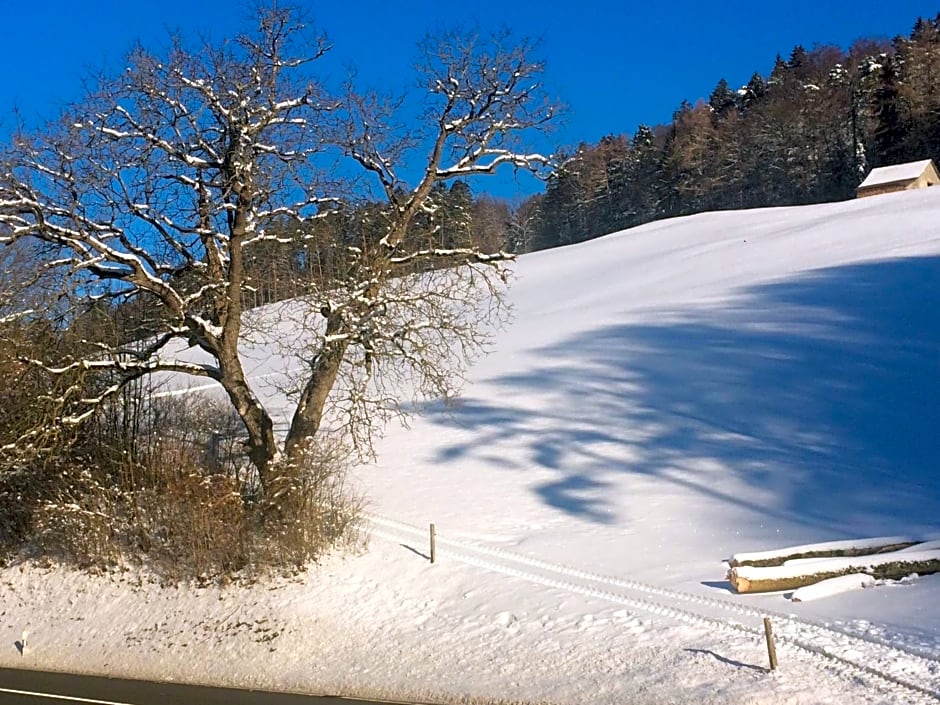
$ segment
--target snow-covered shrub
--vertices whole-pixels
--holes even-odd
[[[234,572],[246,567],[249,559],[247,522],[248,518],[240,493],[239,483],[232,478],[219,475],[205,475],[195,466],[183,472],[176,467],[166,473],[162,482],[154,482],[152,486],[139,489],[133,496],[135,516],[133,531],[139,547],[154,567],[171,577],[189,577]]]
[[[33,536],[33,514],[40,505],[55,498],[69,470],[69,457],[78,429],[70,429],[55,422],[55,416],[68,390],[80,388],[82,375],[78,373],[54,378],[32,361],[41,361],[51,348],[67,348],[67,343],[59,331],[45,321],[29,316],[18,316],[5,319],[0,316],[0,559],[23,548]],[[4,297],[0,286],[0,303]]]
[[[46,498],[38,503],[33,512],[31,544],[45,555],[68,560],[84,568],[106,567],[116,562],[122,553],[118,533],[122,521],[116,489],[103,483],[107,480],[87,469],[73,465],[60,467],[56,481],[48,483]]]
[[[271,504],[256,507],[261,529],[257,536],[255,559],[259,564],[281,567],[300,566],[317,558],[334,547],[354,544],[358,538],[358,531],[362,508],[362,500],[351,492],[346,482],[349,454],[346,448],[337,442],[309,444],[300,462],[293,465],[283,462],[277,467]]]
[[[0,558],[18,552],[70,561],[85,569],[103,569],[121,560],[147,563],[171,580],[226,575],[245,570],[255,572],[301,565],[353,536],[359,505],[345,490],[347,455],[338,444],[311,443],[301,461],[278,466],[276,501],[260,501],[258,473],[244,455],[244,429],[239,419],[218,398],[160,392],[149,386],[130,384],[122,394],[64,435],[50,426],[49,438],[34,434],[34,447],[9,436],[7,454],[0,453]],[[43,429],[41,400],[15,397],[11,387],[0,384],[0,403],[37,416],[36,429]],[[24,374],[30,370],[7,355],[8,366],[0,365],[0,378]],[[83,378],[80,383],[100,386],[108,380]]]

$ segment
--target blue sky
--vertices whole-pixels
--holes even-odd
[[[767,75],[777,53],[787,56],[794,45],[834,44],[845,47],[859,37],[888,37],[909,32],[917,16],[934,16],[939,9],[936,2],[916,0],[857,0],[850,2],[793,0],[783,3],[725,1],[704,3],[681,0],[642,3],[590,0],[568,3],[521,0],[498,3],[483,1],[461,3],[423,0],[403,2],[360,0],[353,2],[301,2],[334,43],[330,68],[339,78],[347,65],[355,65],[362,79],[377,87],[400,88],[411,86],[415,44],[428,29],[457,22],[474,22],[483,27],[510,26],[516,33],[541,38],[541,54],[548,63],[547,83],[569,107],[568,117],[554,139],[560,143],[594,142],[606,134],[631,133],[639,123],[665,123],[682,100],[706,97],[722,76],[734,87],[744,83],[755,70]],[[4,25],[0,32],[0,66],[4,67],[0,91],[0,133],[7,132],[11,108],[18,107],[29,125],[54,116],[62,104],[80,96],[82,79],[90,69],[120,69],[123,55],[135,40],[156,48],[171,29],[223,38],[242,28],[248,15],[247,4],[236,0],[162,0],[158,2],[103,0],[16,0],[4,9]],[[513,186],[502,185],[502,195],[512,195]]]

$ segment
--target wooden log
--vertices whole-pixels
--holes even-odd
[[[905,553],[909,553],[915,551],[940,551],[940,540],[932,539],[933,540],[928,540],[910,547],[902,549],[898,552]]]
[[[783,565],[788,561],[799,559],[866,556],[897,551],[902,549],[915,547],[921,542],[916,539],[907,537],[884,537],[842,541],[836,541],[790,547],[768,551],[740,553],[734,555],[729,561],[730,567],[745,566],[766,567]]]
[[[828,579],[855,573],[862,573],[870,575],[877,579],[899,579],[915,573],[921,575],[940,573],[940,558],[935,551],[924,551],[826,559],[797,565],[765,567],[739,566],[730,569],[727,578],[737,593],[750,593],[792,590]]]

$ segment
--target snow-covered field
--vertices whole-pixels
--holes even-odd
[[[782,595],[732,595],[722,562],[734,553],[864,537],[937,535],[940,524],[940,188],[827,205],[707,214],[655,223],[583,244],[521,257],[512,291],[516,321],[498,337],[495,351],[472,370],[471,383],[454,409],[431,409],[408,429],[392,428],[378,446],[379,464],[358,468],[356,482],[370,500],[371,534],[367,550],[331,558],[297,579],[244,588],[160,588],[133,573],[111,580],[26,565],[0,571],[0,665],[61,669],[316,692],[426,700],[570,703],[887,703],[940,701],[940,576],[916,578],[793,604]],[[769,673],[760,617],[772,615],[781,669]],[[427,523],[434,521],[439,536],[437,564],[427,562]],[[275,364],[256,351],[261,386]],[[13,645],[29,629],[24,654]]]

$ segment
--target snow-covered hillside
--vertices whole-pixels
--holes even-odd
[[[180,589],[169,594],[147,583],[101,585],[93,578],[19,567],[1,572],[0,626],[9,644],[28,626],[32,634],[26,654],[0,650],[1,664],[70,668],[311,691],[457,700],[463,696],[560,703],[761,702],[899,702],[920,696],[894,679],[940,694],[940,576],[917,578],[796,605],[782,595],[734,596],[725,580],[724,560],[734,553],[831,540],[898,535],[931,536],[940,526],[940,188],[827,205],[706,214],[651,224],[572,247],[520,257],[512,293],[516,321],[497,337],[496,349],[473,369],[466,393],[452,409],[431,408],[408,429],[391,428],[378,446],[379,462],[355,474],[375,518],[369,552],[313,567],[304,580],[245,590]],[[767,674],[759,621],[763,613],[773,613],[781,640],[781,671]],[[257,348],[254,373],[263,387],[280,360]],[[433,521],[441,538],[438,564],[428,565],[423,530]],[[258,641],[251,625],[268,624],[277,637]],[[852,670],[859,661],[888,678]]]
[[[521,257],[513,292],[517,320],[474,372],[474,383],[451,414],[431,414],[406,432],[392,431],[380,449],[380,467],[363,469],[363,483],[380,512],[416,522],[434,519],[444,528],[496,537],[536,555],[691,589],[721,574],[717,562],[738,551],[823,540],[940,531],[940,192],[928,191],[821,206],[707,214],[656,223],[576,246]],[[912,621],[940,632],[939,608]],[[869,617],[876,618],[882,597],[872,592]]]

